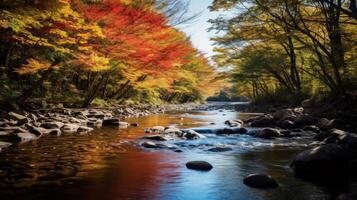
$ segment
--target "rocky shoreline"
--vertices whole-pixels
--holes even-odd
[[[60,107],[48,109],[39,109],[28,111],[23,110],[3,111],[0,114],[0,150],[8,147],[15,143],[23,143],[39,139],[48,135],[55,135],[59,136],[63,133],[84,134],[93,131],[95,127],[110,126],[116,126],[124,128],[131,126],[137,126],[137,124],[129,124],[123,120],[129,117],[141,117],[153,114],[162,113],[166,109],[155,106],[119,106],[112,108],[100,108],[78,109],[73,109]]]

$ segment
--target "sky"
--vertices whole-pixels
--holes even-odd
[[[207,30],[210,26],[209,19],[213,19],[219,16],[220,13],[216,12],[211,12],[208,8],[211,4],[213,0],[190,0],[190,13],[193,14],[197,13],[201,13],[200,16],[191,23],[180,28],[183,31],[190,37],[192,42],[195,47],[204,53],[205,53],[209,56],[212,56],[214,54],[213,51],[214,46],[212,41],[211,43],[210,38],[214,36],[215,36],[215,31],[207,32]]]

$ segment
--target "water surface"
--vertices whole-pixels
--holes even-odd
[[[88,134],[65,134],[59,137],[51,136],[45,137],[40,140],[14,146],[5,150],[0,153],[0,199],[29,200],[78,200],[114,200],[129,199],[138,200],[143,199],[156,200],[216,200],[227,199],[258,200],[262,199],[275,200],[297,200],[334,199],[338,193],[343,192],[357,188],[356,183],[340,187],[323,187],[295,178],[289,164],[294,156],[305,149],[310,141],[308,137],[292,139],[263,140],[244,135],[226,136],[217,136],[213,134],[208,134],[206,139],[191,141],[170,141],[165,143],[178,146],[184,152],[178,153],[168,150],[144,150],[139,145],[137,139],[143,136],[145,128],[159,125],[166,126],[171,125],[183,128],[223,128],[226,119],[249,118],[253,114],[242,114],[229,110],[212,110],[186,113],[175,113],[154,115],[143,118],[127,119],[132,123],[139,123],[140,127],[131,127],[127,129],[107,128],[98,129]],[[269,173],[279,182],[280,188],[272,190],[260,190],[245,186],[242,181],[244,177],[252,173]],[[210,172],[202,172],[190,170],[185,167],[185,163],[192,160],[204,160],[210,162],[214,167]],[[225,146],[232,147],[232,151],[217,153],[206,151],[213,146]]]

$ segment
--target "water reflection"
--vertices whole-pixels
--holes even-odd
[[[16,146],[0,153],[0,199],[68,200],[81,199],[87,200],[152,199],[212,200],[231,199],[253,200],[266,199],[272,200],[329,199],[334,195],[329,194],[330,189],[317,186],[310,183],[295,179],[289,165],[291,158],[306,148],[303,140],[293,141],[297,143],[288,143],[278,140],[274,141],[254,139],[249,136],[236,136],[228,137],[209,135],[206,140],[185,142],[188,146],[182,154],[169,151],[146,151],[133,145],[133,141],[142,136],[146,127],[176,125],[183,128],[196,127],[222,127],[223,121],[245,116],[232,111],[208,111],[182,114],[176,113],[151,116],[139,119],[128,119],[128,123],[139,123],[140,127],[131,127],[127,129],[103,128],[86,135],[80,135],[66,134],[60,137],[49,136],[40,140]],[[275,190],[258,190],[245,186],[242,181],[243,177],[251,173],[265,172],[276,178],[281,186]],[[214,167],[210,172],[200,172],[187,169],[185,163],[191,160],[205,160],[211,163]],[[205,151],[205,147],[219,143],[234,147],[233,151],[221,153],[214,153]],[[350,190],[356,189],[357,185],[352,183]]]

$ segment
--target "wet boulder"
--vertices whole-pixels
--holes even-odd
[[[62,133],[63,132],[59,129],[49,129],[48,132],[49,136],[50,135],[60,136]]]
[[[82,132],[87,133],[93,131],[94,129],[90,127],[84,126],[80,126],[77,128],[77,132],[79,132],[84,133]]]
[[[232,148],[228,147],[215,147],[208,149],[208,151],[215,152],[224,152],[234,150]]]
[[[120,124],[120,119],[118,118],[111,118],[109,119],[105,119],[102,121],[102,125],[105,126],[119,126]]]
[[[281,135],[280,131],[278,129],[270,128],[266,128],[256,132],[254,136],[257,137],[266,139],[270,139],[278,137],[282,136]]]
[[[64,123],[55,121],[56,122],[45,122],[41,124],[41,128],[42,127],[46,129],[59,129],[63,127],[64,125]]]
[[[279,186],[276,180],[274,180],[271,176],[264,174],[251,174],[244,178],[243,183],[248,186],[261,189],[271,189],[276,188]]]
[[[279,123],[279,127],[286,129],[291,129],[295,128],[295,123],[289,120],[284,120]]]
[[[205,161],[189,161],[191,162],[187,162],[186,165],[187,168],[190,169],[202,171],[209,171],[214,167],[211,164]]]
[[[349,147],[350,148],[357,150],[357,135],[349,133],[345,133],[347,134],[341,135],[338,137],[339,141],[337,141],[341,144],[343,144]]]
[[[75,124],[65,124],[62,128],[61,126],[61,131],[65,132],[66,133],[74,133],[78,131],[79,126]]]
[[[145,136],[141,138],[144,139],[156,141],[167,141],[168,139],[161,135],[153,135],[149,136]]]
[[[281,109],[283,110],[279,110],[274,113],[273,114],[274,119],[281,120],[281,121],[286,120],[291,120],[295,118],[296,117],[294,111],[291,109]]]
[[[219,135],[225,135],[240,134],[244,134],[248,132],[249,131],[245,128],[223,128],[225,129],[220,129],[216,130],[216,134]]]
[[[319,120],[319,118],[311,116],[307,114],[300,114],[302,115],[297,115],[295,119],[293,121],[297,127],[303,127],[311,125],[315,125]]]
[[[37,139],[36,135],[32,134],[28,132],[12,132],[14,133],[9,133],[1,135],[0,134],[0,139],[5,140],[3,141],[14,142],[26,142]]]
[[[345,128],[344,125],[344,124],[341,120],[335,119],[330,120],[326,118],[322,118],[317,122],[316,126],[320,128],[319,129],[327,131],[325,130],[335,129],[333,128],[341,129]]]
[[[346,173],[348,161],[354,158],[357,156],[355,152],[351,151],[351,149],[343,145],[333,144],[324,144],[319,146],[301,153],[294,159],[291,165],[297,176],[309,179],[333,178],[332,176]]]
[[[10,112],[8,113],[6,118],[13,120],[18,121],[26,120],[27,118],[26,116],[18,113],[12,112]]]
[[[253,127],[271,127],[276,125],[276,122],[273,117],[269,115],[266,115],[262,117],[254,120],[250,122],[250,126]]]
[[[37,136],[38,137],[42,136],[43,135],[48,134],[48,129],[43,128],[41,127],[37,127],[29,125],[28,124],[27,128],[29,132]]]
[[[164,134],[171,134],[182,135],[182,131],[180,129],[173,127],[169,127],[165,128],[165,129],[163,133]]]
[[[157,144],[153,142],[144,142],[140,145],[146,148],[158,148]]]
[[[231,127],[240,127],[243,123],[243,121],[241,120],[229,120],[225,121],[225,124]]]
[[[189,140],[200,139],[207,138],[204,135],[200,134],[193,130],[184,130],[183,133],[183,137],[184,137]]]

